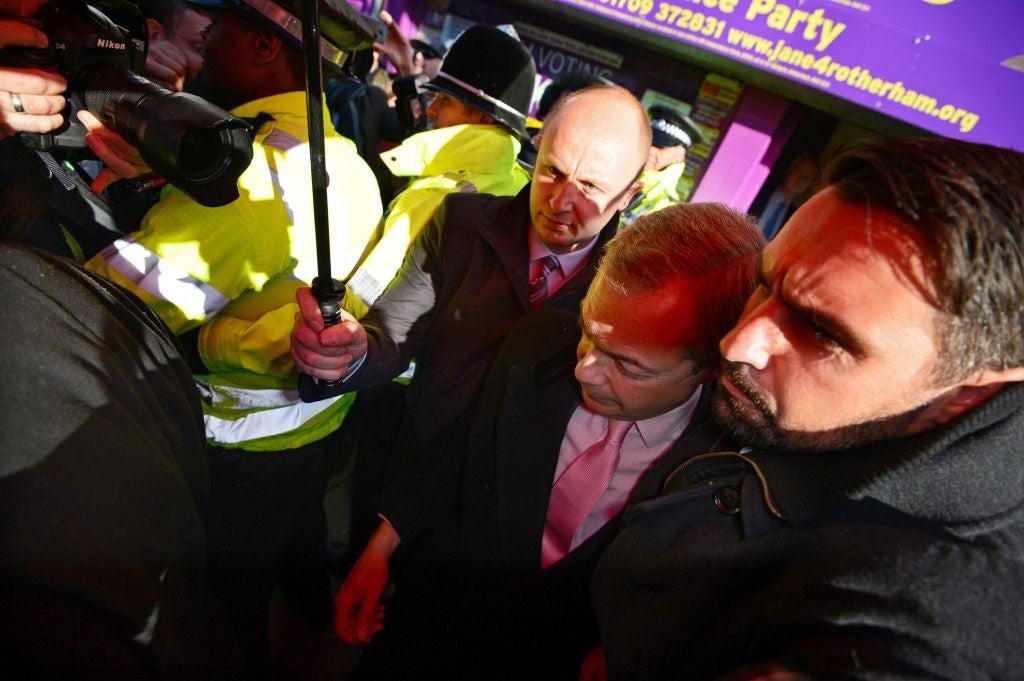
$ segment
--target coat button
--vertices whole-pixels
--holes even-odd
[[[493,494],[495,490],[495,484],[493,480],[489,479],[485,479],[484,484],[484,489],[487,494]]]
[[[721,513],[731,515],[740,513],[741,499],[739,489],[732,487],[723,487],[716,491],[713,496],[713,500],[716,507]]]

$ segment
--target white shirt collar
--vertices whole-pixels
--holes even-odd
[[[539,238],[531,225],[529,229],[529,250],[531,263],[548,255],[554,255],[558,260],[562,271],[566,278],[570,278],[586,261],[590,253],[598,241],[597,235],[582,247],[570,253],[564,254],[556,254]]]
[[[666,413],[641,421],[636,422],[636,429],[645,444],[648,448],[656,447],[666,442],[673,443],[678,439],[689,424],[699,401],[703,385],[699,385],[685,402]]]

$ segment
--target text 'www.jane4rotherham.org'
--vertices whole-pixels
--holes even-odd
[[[847,24],[829,16],[825,9],[803,10],[795,0],[792,5],[772,0],[564,0],[569,2],[690,43],[781,73],[824,89],[831,89],[834,83],[848,86],[956,126],[964,133],[970,132],[979,122],[979,115],[953,104],[940,104],[937,99],[901,81],[876,75],[863,65],[841,63],[825,52],[846,32]],[[730,16],[741,17],[750,24],[763,26],[768,36],[728,25]]]

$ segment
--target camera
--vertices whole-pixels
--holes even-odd
[[[395,105],[397,117],[406,130],[407,134],[412,134],[425,130],[427,126],[427,120],[426,112],[429,102],[429,98],[432,94],[423,87],[431,78],[425,73],[413,75],[397,77],[392,80],[392,90],[396,98]]]
[[[153,170],[201,204],[212,207],[225,205],[238,198],[237,179],[252,161],[251,125],[195,95],[169,91],[136,74],[144,67],[147,34],[143,17],[137,8],[126,0],[67,0],[49,3],[38,18],[50,41],[47,49],[9,48],[0,51],[0,64],[61,72],[68,82],[68,107],[64,110],[65,126],[51,133],[21,134],[32,147],[46,151],[57,149],[85,149],[85,129],[74,114],[85,109],[137,147]]]

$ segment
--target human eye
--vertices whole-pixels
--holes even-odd
[[[832,350],[839,350],[843,347],[841,342],[826,328],[817,323],[811,322],[811,332],[816,342],[823,347]]]
[[[860,346],[839,328],[811,312],[803,315],[802,323],[808,336],[821,351],[833,355],[846,354],[856,356],[861,355]]]
[[[621,360],[616,359],[615,363],[616,369],[622,376],[630,380],[643,380],[649,377],[645,374],[637,371]]]

